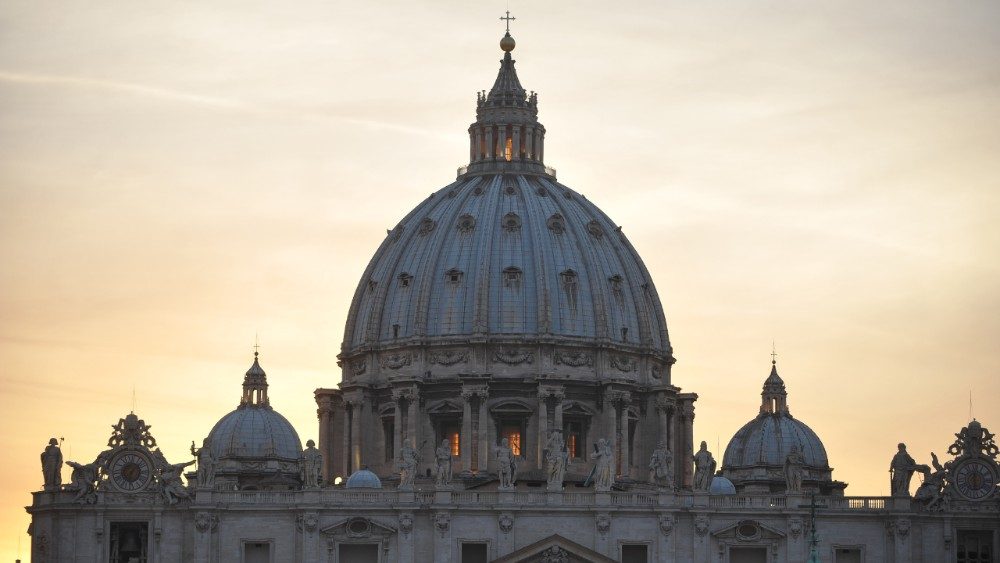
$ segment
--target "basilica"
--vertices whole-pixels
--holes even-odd
[[[43,484],[30,505],[31,561],[114,563],[431,563],[692,562],[979,563],[1000,561],[1000,495],[995,435],[974,419],[930,460],[915,460],[901,443],[891,462],[891,495],[853,498],[835,477],[821,438],[796,414],[778,364],[760,366],[761,396],[746,398],[747,422],[719,453],[692,441],[697,394],[673,385],[674,352],[655,282],[620,227],[589,200],[560,182],[545,161],[545,128],[539,120],[538,95],[522,88],[512,56],[516,44],[509,31],[499,43],[503,56],[494,85],[477,96],[475,121],[468,127],[469,154],[455,181],[431,193],[390,229],[357,283],[339,355],[340,385],[315,390],[319,442],[302,444],[297,431],[270,403],[266,373],[256,352],[241,385],[233,377],[233,409],[191,445],[190,457],[167,460],[146,422],[133,412],[119,417],[105,450],[80,459],[65,459],[55,439],[41,453]],[[60,479],[63,466],[73,469],[68,483]]]

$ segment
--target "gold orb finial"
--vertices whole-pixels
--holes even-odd
[[[509,52],[513,51],[516,45],[515,41],[511,35],[507,32],[500,42],[500,48],[505,52]]]

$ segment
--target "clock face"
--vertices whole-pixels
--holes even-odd
[[[973,459],[963,463],[956,469],[954,482],[956,490],[964,497],[969,500],[980,500],[990,496],[997,484],[997,477],[991,464],[981,460]]]
[[[142,490],[148,485],[152,477],[151,465],[145,457],[136,453],[125,453],[115,457],[111,464],[110,471],[111,480],[115,487],[122,491],[131,492]]]

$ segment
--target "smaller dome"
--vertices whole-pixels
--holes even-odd
[[[213,454],[216,459],[231,458],[249,459],[280,458],[298,461],[302,450],[300,439],[295,430],[286,418],[268,406],[242,406],[224,416],[208,434]]]
[[[353,489],[371,488],[380,489],[383,487],[378,476],[374,473],[366,468],[363,468],[350,475],[346,482],[346,488]]]
[[[721,476],[714,476],[710,485],[709,492],[712,495],[736,495],[736,490],[735,485],[728,478]]]

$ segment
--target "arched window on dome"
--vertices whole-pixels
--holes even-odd
[[[445,274],[446,280],[448,283],[457,285],[457,284],[461,283],[463,276],[463,271],[453,268],[448,270]]]
[[[412,284],[413,276],[406,272],[402,272],[398,277],[399,281],[399,285],[404,288],[408,287]]]
[[[522,270],[514,266],[510,266],[502,270],[503,284],[506,289],[519,290],[521,286],[521,282],[523,273]]]

